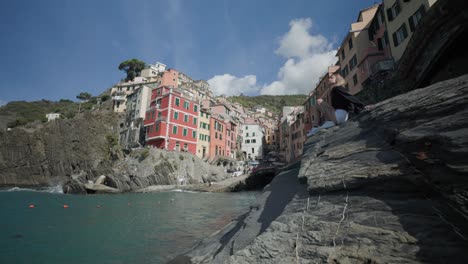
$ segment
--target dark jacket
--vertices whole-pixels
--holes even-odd
[[[345,110],[350,114],[359,114],[364,108],[364,104],[356,97],[350,94],[349,93],[346,88],[345,88],[341,86],[336,86],[332,88],[331,95],[332,106],[336,109],[341,109]]]

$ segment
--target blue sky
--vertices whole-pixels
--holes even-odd
[[[34,1],[19,0],[15,1],[3,1],[0,11],[0,56],[2,60],[0,67],[1,84],[0,104],[10,101],[23,100],[29,101],[45,99],[49,100],[74,99],[83,90],[96,96],[125,76],[117,68],[121,61],[131,58],[137,58],[149,63],[162,62],[197,79],[208,80],[216,94],[271,94],[304,93],[311,89],[319,75],[331,61],[332,55],[361,9],[371,6],[376,1],[324,0],[293,0],[287,1],[257,0],[205,0],[140,0],[88,1],[54,0]]]

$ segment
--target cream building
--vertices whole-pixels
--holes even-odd
[[[144,144],[144,131],[143,120],[145,119],[146,111],[148,108],[151,96],[152,89],[151,84],[147,85],[142,85],[136,89],[130,94],[126,98],[126,107],[125,105],[126,116],[125,120],[120,126],[120,143],[123,148],[132,147]]]
[[[385,16],[388,34],[390,38],[390,45],[392,56],[397,63],[401,58],[412,35],[418,24],[427,11],[437,0],[384,0]]]
[[[209,110],[205,108],[203,108],[199,111],[199,115],[198,138],[197,142],[196,155],[201,159],[202,159],[206,157],[209,157],[210,153],[209,154],[210,148],[210,118],[211,114]]]

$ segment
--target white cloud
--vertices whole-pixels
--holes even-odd
[[[217,95],[223,94],[228,96],[237,95],[241,93],[247,94],[251,94],[258,93],[260,87],[257,86],[256,81],[256,76],[252,75],[248,75],[243,77],[236,77],[232,75],[228,74],[218,75],[208,80],[208,82],[213,92]]]
[[[240,78],[228,74],[220,75],[214,77],[208,81],[213,90],[216,94],[235,95],[242,93],[246,93],[251,94],[258,91],[262,94],[276,95],[293,94],[307,94],[313,89],[321,76],[327,71],[327,67],[336,63],[336,51],[332,49],[332,43],[321,34],[313,35],[309,32],[313,26],[311,18],[293,20],[289,23],[290,29],[279,40],[279,47],[274,53],[287,59],[283,66],[279,70],[277,75],[278,80],[262,86],[256,84],[256,75],[250,75]]]
[[[305,19],[295,19],[290,22],[290,30],[280,38],[280,47],[274,52],[288,59],[278,72],[278,80],[263,87],[259,93],[264,94],[279,95],[284,94],[308,94],[314,87],[319,78],[326,72],[328,66],[333,65],[336,61],[336,51],[332,49],[332,44],[323,35],[311,35],[309,32],[312,27],[312,22],[310,18]]]
[[[1,100],[0,98],[0,107],[7,104],[7,101]]]
[[[293,20],[289,23],[290,29],[280,40],[280,47],[274,52],[277,54],[282,56],[286,58],[290,58],[297,57],[303,59],[311,57],[315,54],[322,53],[326,52],[332,49],[331,45],[325,37],[321,35],[311,35],[309,32],[312,26],[312,20],[309,18],[305,19],[297,19]]]
[[[327,69],[327,67],[335,63],[335,50],[322,53],[313,54],[309,57],[302,59],[288,59],[280,70],[278,74],[279,81],[276,81],[268,85],[265,85],[261,90],[261,94],[279,95],[284,94],[308,94],[313,89],[315,84]]]

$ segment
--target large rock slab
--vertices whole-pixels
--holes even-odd
[[[307,140],[304,153],[299,167],[280,173],[267,188],[252,210],[237,221],[206,240],[192,250],[176,259],[182,263],[468,263],[467,193],[468,119],[468,74],[459,78],[443,82],[386,100],[376,105],[372,111],[364,113],[343,125],[322,131]]]

